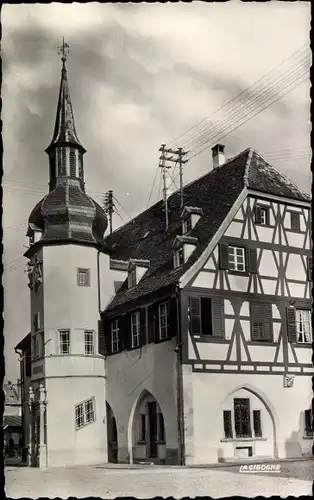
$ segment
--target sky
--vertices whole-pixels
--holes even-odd
[[[61,61],[56,52],[64,37],[70,48],[67,64],[68,76],[77,133],[80,141],[87,151],[84,157],[86,191],[100,203],[106,190],[113,189],[119,215],[114,215],[114,229],[160,198],[158,166],[159,148],[162,143],[184,147],[189,145],[187,131],[201,121],[210,128],[213,113],[250,86],[302,47],[309,44],[310,2],[288,2],[244,3],[236,1],[223,3],[174,3],[108,4],[94,3],[2,5],[2,48],[3,80],[2,84],[4,160],[3,199],[4,257],[5,272],[3,277],[5,334],[6,380],[16,381],[19,376],[18,356],[14,352],[14,347],[30,330],[30,309],[24,253],[28,244],[26,233],[28,216],[35,205],[48,190],[48,158],[44,150],[52,138],[61,72]],[[281,79],[276,90],[279,98],[275,103],[223,138],[227,159],[250,147],[268,155],[270,162],[287,175],[305,191],[311,191],[310,150],[309,75],[306,80],[280,99]],[[210,135],[206,150],[188,161],[184,169],[184,183],[189,183],[212,168]],[[222,117],[220,131],[227,130],[228,117],[221,110],[218,116]],[[194,138],[205,130],[201,127],[193,130]],[[183,133],[178,143],[170,142]]]

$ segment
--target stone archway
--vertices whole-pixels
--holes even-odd
[[[118,459],[118,438],[116,420],[112,409],[108,402],[106,402],[107,437],[108,457],[108,462],[117,463]]]
[[[130,463],[137,462],[144,462],[165,463],[166,455],[166,441],[164,417],[161,407],[155,397],[149,391],[144,390],[139,396],[135,402],[131,411],[128,428],[128,443],[129,459]]]

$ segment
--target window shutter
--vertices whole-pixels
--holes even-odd
[[[201,331],[203,335],[212,335],[212,308],[211,299],[207,297],[202,297],[201,300]]]
[[[177,335],[177,301],[175,297],[172,297],[169,302],[168,308],[169,306],[168,326],[168,335],[169,337],[173,337]]]
[[[307,277],[308,281],[312,281],[312,256],[308,256],[307,259]]]
[[[288,309],[287,307],[287,328],[288,338],[289,342],[297,342],[297,334],[296,323],[295,310],[293,307],[289,307]]]
[[[273,341],[272,316],[272,309],[271,304],[251,303],[251,340],[261,341],[262,340]]]
[[[248,269],[250,273],[256,273],[258,272],[257,257],[257,249],[253,248],[250,248],[248,252],[249,254],[248,265],[249,269]]]
[[[227,410],[228,411],[223,411],[223,416],[224,432],[225,438],[232,438],[232,420],[231,411]]]
[[[154,342],[155,335],[154,334],[154,330],[155,326],[154,321],[154,305],[150,305],[148,308],[148,326],[147,324],[148,332],[148,343],[150,343]]]
[[[101,318],[98,322],[98,351],[100,355],[106,356],[108,352],[107,347],[107,342],[105,333],[105,329],[104,320]]]
[[[222,338],[225,336],[225,332],[224,309],[224,299],[217,298],[213,298],[211,299],[212,307],[212,334],[214,337],[218,337]]]
[[[264,339],[269,341],[273,341],[273,333],[272,312],[272,308],[271,304],[265,304],[263,305],[264,313]]]
[[[253,417],[254,435],[256,437],[262,437],[261,420],[261,414],[260,410],[253,410]]]
[[[123,348],[125,349],[129,349],[132,347],[131,328],[131,314],[127,313],[121,317],[121,331],[123,342]]]
[[[141,310],[140,308],[140,338],[141,346],[146,344],[146,327],[147,329],[146,322],[146,309],[144,306]]]
[[[29,354],[27,354],[25,360],[25,366],[26,364],[25,368],[26,374],[27,377],[31,377],[31,355]]]
[[[300,214],[295,212],[291,212],[291,229],[294,231],[300,231]]]
[[[190,297],[189,300],[189,304],[190,326],[190,333],[193,334],[200,334],[201,332],[201,328],[200,307],[200,298],[198,297]]]
[[[229,268],[228,257],[228,245],[224,244],[220,244],[219,247],[219,261],[220,269],[227,269]]]
[[[257,205],[255,207],[255,222],[259,224],[261,223],[261,207]]]

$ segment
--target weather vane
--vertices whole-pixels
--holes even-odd
[[[62,57],[61,59],[64,63],[66,61],[67,57],[66,57],[69,52],[69,45],[64,41],[64,37],[63,36],[63,41],[62,46],[58,46],[57,48],[58,50],[58,54],[63,56]]]

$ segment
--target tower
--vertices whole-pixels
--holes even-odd
[[[31,244],[25,255],[29,259],[28,268],[31,310],[31,322],[32,362],[29,401],[28,428],[29,455],[32,465],[46,466],[97,463],[107,460],[107,452],[105,420],[105,372],[104,357],[99,354],[98,335],[100,281],[99,262],[110,261],[103,240],[107,225],[106,213],[85,191],[83,155],[86,151],[79,141],[76,132],[67,76],[66,59],[67,46],[64,42],[60,50],[62,57],[62,66],[60,87],[55,124],[52,140],[46,150],[49,160],[49,192],[34,208],[29,218],[27,235]]]

